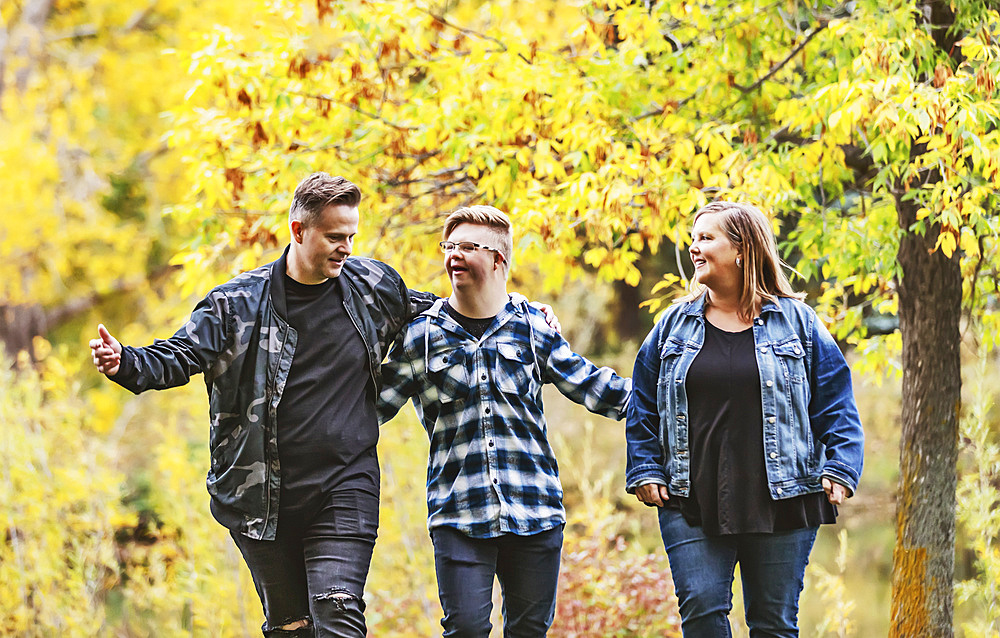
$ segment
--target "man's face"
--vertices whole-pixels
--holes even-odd
[[[481,288],[487,280],[502,274],[502,256],[497,252],[492,250],[476,249],[469,254],[457,248],[444,254],[444,264],[454,290],[466,289],[473,290]],[[465,223],[456,227],[446,240],[454,243],[469,242],[492,248],[498,248],[495,234],[488,227]]]
[[[297,221],[291,221],[293,247],[298,254],[298,262],[303,270],[303,276],[310,280],[301,282],[311,284],[320,283],[326,279],[338,277],[342,270],[346,258],[352,253],[353,241],[359,226],[359,208],[342,205],[332,205],[325,208],[313,224],[306,226]]]

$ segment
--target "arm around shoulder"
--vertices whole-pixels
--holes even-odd
[[[544,365],[540,367],[545,379],[551,381],[563,395],[594,413],[617,420],[625,418],[632,391],[632,379],[618,375],[616,371],[606,366],[598,366],[585,357],[574,352],[566,340],[550,325],[539,309],[533,309],[537,314],[533,319],[536,333],[544,334],[545,346],[537,352],[543,359]]]

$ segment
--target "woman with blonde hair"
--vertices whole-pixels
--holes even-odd
[[[798,636],[797,613],[805,568],[819,525],[836,522],[837,506],[854,493],[862,470],[863,434],[846,361],[829,332],[785,278],[769,220],[758,208],[745,204],[715,201],[696,212],[689,252],[695,269],[692,293],[666,311],[638,352],[633,375],[634,391],[627,418],[627,490],[648,506],[655,505],[679,603],[685,637],[730,637],[728,618],[735,565],[739,562],[747,621],[751,638]]]

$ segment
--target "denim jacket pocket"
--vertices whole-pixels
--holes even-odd
[[[802,383],[806,377],[805,362],[805,350],[798,337],[792,337],[782,342],[773,345],[773,350],[779,364],[786,379],[793,383],[798,384]]]
[[[525,396],[534,391],[537,385],[534,378],[534,357],[528,345],[516,342],[498,341],[496,347],[498,355],[496,363],[495,380],[498,388],[504,393]]]
[[[688,346],[682,341],[671,338],[665,342],[660,351],[660,369],[658,382],[662,389],[658,394],[661,398],[663,404],[658,406],[661,413],[661,419],[672,420],[676,415],[667,413],[671,402],[676,400],[678,388],[673,387],[683,383],[683,378],[677,376],[675,370],[681,356]],[[673,405],[675,412],[677,406]]]
[[[678,356],[686,349],[686,344],[682,341],[672,337],[665,341],[660,351],[660,355],[661,361],[670,357]]]
[[[436,351],[430,355],[427,364],[428,375],[432,383],[438,389],[440,403],[448,403],[467,398],[471,391],[465,357],[464,348],[456,347]]]

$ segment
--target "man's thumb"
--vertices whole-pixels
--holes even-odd
[[[99,324],[98,329],[99,335],[104,343],[110,346],[115,343],[115,339],[111,335],[103,324]]]

